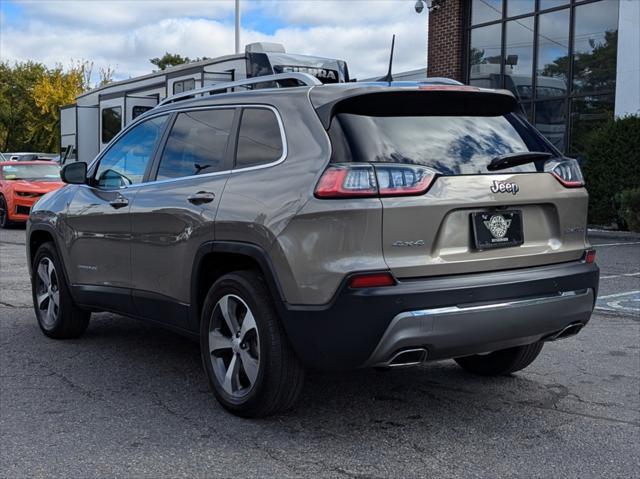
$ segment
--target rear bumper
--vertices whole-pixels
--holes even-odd
[[[322,306],[283,306],[282,316],[286,330],[295,350],[305,364],[320,369],[349,369],[383,364],[402,349],[426,348],[429,359],[443,359],[491,351],[531,343],[550,336],[572,323],[586,324],[590,318],[597,294],[599,273],[597,265],[577,262],[498,272],[405,280],[392,287],[351,290],[346,285],[346,280],[330,304]]]

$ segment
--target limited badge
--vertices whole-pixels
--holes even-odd
[[[483,222],[486,227],[490,232],[494,238],[498,239],[502,239],[506,234],[511,224],[512,219],[506,219],[501,215],[494,215],[488,220]]]

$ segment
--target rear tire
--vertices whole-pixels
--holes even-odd
[[[66,339],[79,337],[84,333],[88,326],[90,318],[90,313],[79,308],[73,303],[58,254],[52,242],[46,242],[39,247],[34,257],[31,282],[34,308],[39,325],[44,334],[51,338],[58,339]]]
[[[262,417],[274,414],[291,408],[300,394],[304,379],[303,367],[290,345],[276,312],[270,295],[261,276],[254,271],[240,271],[222,276],[212,285],[205,299],[201,318],[200,337],[202,361],[212,390],[222,406],[235,415],[246,417]]]
[[[8,217],[8,209],[6,201],[4,196],[0,195],[0,228],[3,229],[9,228],[12,224]]]
[[[455,361],[465,370],[472,373],[485,376],[507,375],[523,369],[530,365],[537,357],[541,351],[544,343],[540,341],[532,344],[496,351],[486,355],[478,355],[456,358]]]

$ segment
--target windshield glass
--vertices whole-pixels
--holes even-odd
[[[467,174],[491,174],[486,168],[493,158],[506,154],[534,151],[549,152],[556,155],[532,128],[513,114],[502,116],[372,116],[347,113],[339,113],[332,121],[330,132],[334,149],[333,162],[386,162],[420,164],[446,175]],[[531,163],[503,170],[505,172],[518,172],[537,171],[535,164]]]
[[[2,178],[5,180],[20,180],[43,181],[61,181],[60,176],[60,170],[58,166],[54,164],[50,165],[43,165],[35,164],[31,165],[19,164],[14,165],[6,165],[2,166]]]

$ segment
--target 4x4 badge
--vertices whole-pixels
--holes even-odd
[[[512,220],[510,219],[506,219],[501,215],[494,215],[487,221],[483,221],[484,224],[490,232],[494,238],[498,239],[503,238],[506,234],[511,224]]]
[[[494,180],[492,185],[489,190],[493,193],[504,193],[508,192],[516,195],[519,190],[519,186],[515,183],[504,182],[500,181]]]

